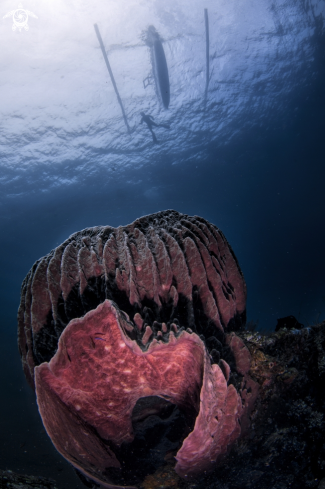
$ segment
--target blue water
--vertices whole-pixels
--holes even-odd
[[[219,226],[234,250],[246,279],[248,291],[247,316],[263,330],[272,331],[279,317],[294,315],[306,325],[325,319],[325,266],[324,253],[325,231],[325,159],[324,155],[325,105],[325,2],[320,0],[255,0],[207,2],[192,1],[134,1],[97,2],[96,6],[86,0],[69,4],[34,1],[27,7],[39,17],[29,19],[29,31],[12,31],[12,18],[2,20],[0,38],[6,49],[1,51],[0,190],[0,284],[1,336],[0,467],[55,478],[60,489],[82,486],[70,468],[55,451],[43,430],[32,393],[25,383],[16,344],[16,317],[22,280],[36,259],[46,254],[74,232],[88,226],[101,225],[124,225],[145,214],[171,208],[192,215],[199,215]],[[142,39],[149,25],[154,25],[162,39],[170,76],[170,104],[167,111],[161,105],[154,80],[150,49]],[[93,28],[94,21],[99,26],[131,130],[128,134]],[[208,94],[205,98],[206,73],[204,7],[208,9],[210,30],[210,78]],[[145,124],[140,125],[141,111],[151,114],[158,123],[170,124],[170,129],[159,128],[155,130],[159,143],[155,145]],[[6,0],[1,7],[3,14],[18,7]],[[145,89],[142,82],[148,75],[152,83]]]

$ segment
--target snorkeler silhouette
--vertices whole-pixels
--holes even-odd
[[[157,144],[159,142],[158,141],[154,132],[152,128],[152,126],[159,127],[163,127],[169,130],[170,126],[166,124],[156,124],[154,121],[152,116],[151,115],[147,115],[143,112],[140,112],[141,116],[142,116],[140,124],[142,124],[142,122],[145,122],[147,125],[151,133],[153,138],[153,142]]]

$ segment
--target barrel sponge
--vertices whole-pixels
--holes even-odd
[[[86,476],[108,488],[133,486],[172,458],[175,471],[183,478],[196,477],[212,468],[224,458],[233,444],[249,425],[249,415],[257,395],[257,387],[249,375],[251,358],[248,350],[235,332],[245,324],[246,285],[234,253],[220,230],[202,218],[168,210],[140,218],[129,225],[116,228],[101,226],[86,229],[70,236],[64,243],[36,262],[23,282],[18,317],[18,342],[26,378],[36,391],[38,406],[46,430],[57,450]]]

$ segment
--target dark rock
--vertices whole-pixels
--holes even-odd
[[[277,324],[275,330],[276,332],[283,328],[290,329],[288,330],[294,329],[301,330],[304,326],[304,325],[298,322],[298,321],[293,315],[278,319],[277,320]]]

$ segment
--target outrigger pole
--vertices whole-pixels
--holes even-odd
[[[101,48],[106,65],[113,85],[116,95],[122,111],[123,118],[129,134],[131,133],[130,129],[124,109],[123,104],[118,91],[114,77],[113,73],[111,69],[110,65],[105,49],[101,35],[98,28],[97,24],[94,24],[95,31]]]
[[[210,79],[209,68],[209,24],[208,13],[208,9],[205,8],[204,11],[205,22],[206,40],[206,78],[205,95],[207,95],[208,87]]]

